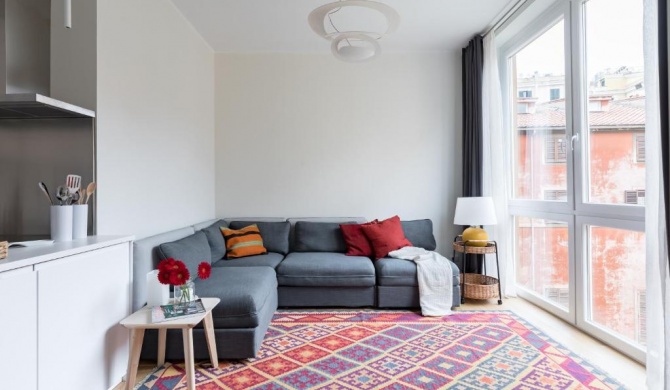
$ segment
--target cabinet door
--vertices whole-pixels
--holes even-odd
[[[0,375],[1,381],[0,388],[33,390],[37,390],[37,278],[32,266],[0,273],[0,296],[3,300],[2,307],[0,311]]]
[[[39,356],[38,382],[40,390],[61,389],[104,390],[119,383],[126,370],[128,355],[128,331],[117,323],[130,313],[130,244],[121,244],[56,260],[36,266],[38,274],[38,312]]]

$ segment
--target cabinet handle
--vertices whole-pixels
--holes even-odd
[[[571,147],[571,151],[574,151],[575,147],[575,142],[578,142],[579,140],[579,134],[576,134],[572,136],[570,140]]]

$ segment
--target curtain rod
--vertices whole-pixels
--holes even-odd
[[[536,0],[519,0],[510,7],[510,8],[505,11],[501,12],[502,16],[498,17],[496,21],[491,25],[482,33],[479,35],[485,36],[492,31],[496,33],[506,27]]]

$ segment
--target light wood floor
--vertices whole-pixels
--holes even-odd
[[[503,305],[498,305],[495,300],[483,301],[469,300],[457,310],[463,311],[472,310],[511,310],[544,333],[609,374],[631,390],[644,389],[646,372],[644,366],[629,358],[606,345],[582,332],[573,326],[530,303],[520,298],[505,299]],[[139,368],[136,383],[145,378],[155,367],[151,362],[141,362]],[[113,390],[124,390],[124,384],[122,383],[116,386]]]

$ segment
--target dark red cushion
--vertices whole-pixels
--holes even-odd
[[[375,220],[364,224],[341,224],[340,226],[347,248],[346,256],[359,256],[372,257],[374,253],[369,241],[362,230],[362,226],[379,223]]]
[[[412,246],[411,242],[406,238],[399,217],[395,216],[376,224],[364,225],[361,227],[365,235],[368,239],[373,249],[375,259],[379,259],[387,256],[389,252],[408,246]]]

